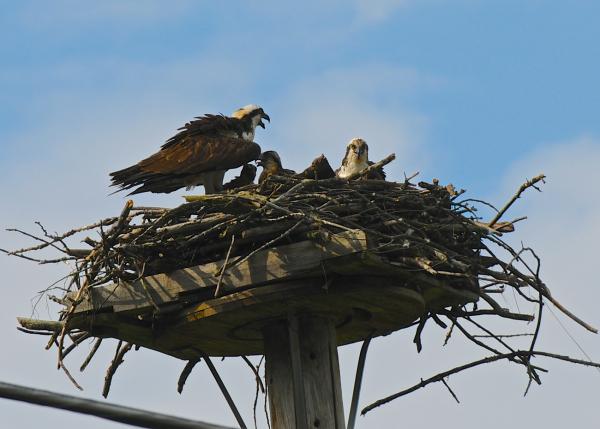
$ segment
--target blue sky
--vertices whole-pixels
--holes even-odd
[[[599,324],[593,298],[600,298],[594,271],[600,209],[595,183],[600,179],[600,43],[600,3],[595,1],[491,0],[366,0],[313,2],[89,1],[60,0],[54,1],[0,1],[0,191],[3,196],[1,227],[28,227],[39,219],[58,231],[116,213],[123,204],[123,196],[108,196],[108,173],[149,155],[184,122],[202,113],[231,111],[250,102],[262,105],[273,121],[256,135],[261,147],[278,150],[287,167],[301,169],[323,151],[334,165],[340,162],[347,140],[358,135],[368,140],[373,160],[395,151],[399,158],[387,168],[393,180],[420,170],[422,180],[434,177],[469,190],[469,195],[501,204],[525,178],[543,171],[550,177],[543,194],[530,193],[511,214],[530,216],[514,238],[536,247],[545,259],[545,278],[555,293],[593,323]],[[486,416],[486,401],[503,404],[505,416],[487,425],[497,428],[508,422],[538,422],[527,410],[546,410],[546,428],[569,422],[583,428],[593,426],[592,398],[600,382],[597,372],[557,365],[545,384],[523,401],[519,369],[505,369],[497,368],[455,378],[464,402],[457,408],[445,392],[434,387],[361,420],[363,427],[392,427],[398,415],[416,424],[432,403],[441,410],[440,417],[429,415],[425,421],[433,426],[442,415],[467,427],[480,427],[464,416]],[[0,258],[14,307],[0,316],[0,335],[13,346],[0,360],[0,379],[72,392],[64,377],[52,371],[53,357],[41,350],[37,341],[14,333],[14,317],[30,312],[29,297],[63,271]],[[137,381],[113,386],[114,400],[229,424],[233,422],[211,383],[209,405],[197,409],[201,387],[180,399],[171,392],[180,365],[146,351],[137,366],[122,372],[123,378]],[[372,352],[372,372],[366,384],[365,403],[465,359],[462,347],[442,349],[433,331],[435,345],[416,357],[408,333],[380,340]],[[0,408],[27,427],[42,421],[68,418],[58,412],[29,408],[0,401]],[[567,353],[579,353],[557,324],[548,318],[547,344]],[[156,382],[151,397],[139,397],[150,388],[141,369],[152,363],[166,369]],[[86,395],[97,398],[104,368],[97,367],[86,376]],[[600,360],[599,342],[566,323],[590,353]],[[138,204],[179,205],[180,195],[139,197]],[[341,349],[342,365],[351,380],[356,347]],[[21,247],[22,239],[1,232],[0,247]],[[244,368],[225,362],[232,381],[246,375]],[[67,416],[74,424],[109,426],[94,420]],[[398,372],[391,357],[398,353],[407,362]],[[254,390],[251,384],[233,388],[240,397]],[[569,388],[576,382],[582,393],[575,402]],[[196,383],[210,383],[206,372]]]

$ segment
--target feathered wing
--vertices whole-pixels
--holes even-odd
[[[373,170],[367,175],[367,179],[381,180],[385,180],[386,178],[386,174],[382,166]],[[375,162],[369,161],[368,162],[369,166],[373,165],[374,163]]]
[[[171,146],[179,144],[183,141],[197,136],[212,137],[227,135],[241,137],[246,130],[243,121],[237,118],[229,117],[221,114],[217,115],[208,114],[198,117],[187,123],[182,127],[178,129],[178,133],[169,139],[162,145],[161,149],[165,149]]]
[[[185,135],[178,135],[169,140],[160,151],[128,168],[111,173],[113,186],[118,186],[122,189],[129,189],[140,186],[131,193],[152,192],[169,193],[185,186],[189,186],[196,177],[204,173],[220,171],[238,167],[259,157],[262,150],[258,144],[238,138],[229,137],[207,136],[186,133]]]
[[[306,168],[303,172],[296,175],[299,177],[311,179],[315,179],[319,180],[333,178],[336,174],[330,165],[326,157],[323,154],[313,160],[310,166]]]

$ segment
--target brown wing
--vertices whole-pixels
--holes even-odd
[[[335,177],[335,172],[331,167],[326,157],[323,154],[318,157],[314,159],[310,166],[301,173],[297,174],[298,177],[321,180]]]
[[[246,125],[243,121],[237,118],[229,117],[221,114],[217,115],[207,114],[206,115],[198,117],[179,128],[179,132],[168,140],[160,149],[165,149],[171,146],[180,144],[184,140],[198,136],[212,137],[216,137],[227,133],[232,134],[236,134],[241,138]]]
[[[380,167],[373,170],[367,175],[367,179],[381,180],[385,180],[386,178],[386,174],[383,168],[384,167]],[[369,166],[374,164],[374,162],[370,161],[368,162]]]
[[[225,170],[238,167],[259,157],[261,152],[260,146],[256,143],[237,138],[221,137],[190,136],[186,135],[170,145],[165,145],[160,151],[132,166],[116,172],[111,173],[113,186],[118,186],[122,189],[130,189],[137,186],[141,186],[132,193],[147,192],[171,192],[188,184],[186,179],[190,176],[196,176],[201,173]]]
[[[165,148],[138,163],[142,171],[153,173],[168,174],[196,174],[204,172],[225,170],[239,167],[246,163],[257,159],[260,155],[260,146],[256,143],[236,138],[194,136]]]

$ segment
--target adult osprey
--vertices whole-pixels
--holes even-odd
[[[296,172],[292,170],[283,168],[282,164],[281,159],[278,153],[274,151],[266,151],[260,155],[258,162],[258,166],[262,166],[263,170],[260,175],[258,180],[259,184],[266,180],[270,175],[292,176],[296,174]]]
[[[223,178],[226,170],[236,168],[256,159],[260,156],[261,150],[259,145],[253,142],[256,126],[265,127],[263,119],[270,121],[269,116],[258,105],[249,105],[235,111],[231,116],[207,114],[196,118],[178,130],[179,132],[165,143],[158,152],[130,167],[111,173],[113,186],[119,186],[121,191],[137,187],[129,194],[136,194],[144,192],[169,193],[184,187],[189,189],[195,186],[203,185],[207,194],[221,191],[223,186]]]
[[[343,158],[341,167],[336,172],[336,176],[343,179],[361,171],[374,163],[368,160],[368,146],[364,139],[358,138],[353,138],[347,145],[345,156]],[[386,176],[382,168],[369,172],[367,178],[370,179],[384,180]]]

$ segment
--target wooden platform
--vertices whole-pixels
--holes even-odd
[[[134,283],[123,282],[95,288],[77,308],[72,326],[91,331],[94,335],[118,338],[183,359],[197,358],[200,350],[212,356],[250,355],[263,353],[262,329],[270,323],[293,313],[311,313],[330,319],[336,328],[338,346],[358,341],[370,336],[383,335],[408,326],[426,312],[453,305],[477,301],[477,295],[472,291],[454,288],[422,272],[409,272],[370,252],[368,238],[363,231],[350,231],[318,239],[280,246],[259,252],[247,261],[225,272],[220,289],[224,296],[214,298],[221,261],[144,278]]]

